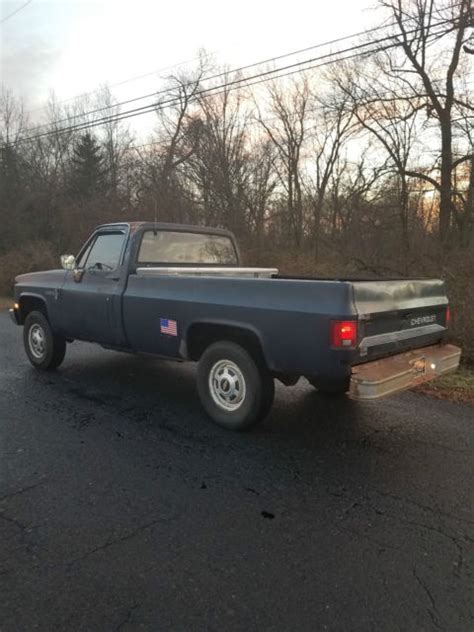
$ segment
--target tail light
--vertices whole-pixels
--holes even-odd
[[[448,305],[446,309],[446,314],[445,325],[447,329],[450,326],[452,318],[452,315],[450,306]]]
[[[358,321],[331,321],[331,346],[337,348],[353,348],[357,346],[358,332]]]

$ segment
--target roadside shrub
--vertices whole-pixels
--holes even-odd
[[[464,255],[460,255],[451,260],[449,264],[441,274],[446,280],[453,313],[452,326],[452,333],[454,337],[463,347],[464,352],[463,356],[465,361],[474,364],[474,279],[473,275],[474,267],[474,253],[469,256]]]
[[[17,275],[28,272],[58,268],[58,259],[52,245],[46,241],[39,240],[27,242],[17,249],[8,252],[0,256],[0,296],[11,296],[13,291],[14,280]]]

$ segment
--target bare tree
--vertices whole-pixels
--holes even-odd
[[[326,95],[318,94],[314,96],[315,110],[313,132],[311,136],[312,146],[312,151],[309,159],[311,164],[314,160],[315,175],[308,188],[313,212],[312,240],[315,260],[319,258],[319,245],[324,206],[328,189],[343,148],[354,129],[353,121],[354,117],[351,109],[347,107],[348,97],[343,93],[338,94],[332,90]]]
[[[150,172],[154,183],[155,204],[160,205],[162,213],[167,206],[168,213],[178,212],[178,216],[182,217],[177,208],[179,204],[177,197],[176,173],[180,166],[190,159],[196,149],[199,136],[200,121],[198,100],[203,80],[210,69],[210,62],[203,52],[200,57],[198,66],[194,71],[168,77],[168,88],[162,99],[158,102],[156,110],[158,122],[156,149],[152,152],[153,162]]]
[[[453,128],[454,149],[453,154],[454,185],[455,185],[456,198],[454,206],[455,218],[459,230],[462,246],[469,247],[474,239],[474,112],[464,107],[456,106],[454,111]],[[464,80],[464,93],[468,102],[474,102],[470,86]]]
[[[265,223],[268,218],[271,207],[272,196],[277,186],[277,177],[274,170],[275,150],[273,144],[270,140],[264,141],[258,137],[249,148],[248,155],[249,169],[245,187],[243,192],[248,211],[248,234],[253,237],[252,241],[258,249],[262,246],[265,235]]]
[[[96,103],[96,109],[104,111],[106,107],[106,116],[110,117],[101,128],[101,137],[105,155],[105,165],[110,192],[116,201],[119,197],[122,171],[124,167],[125,160],[133,140],[133,138],[127,125],[116,119],[120,112],[120,108],[107,86],[102,86],[97,96]]]
[[[275,164],[280,181],[286,192],[287,206],[287,215],[293,235],[295,245],[300,248],[303,238],[304,220],[302,172],[303,149],[307,134],[306,124],[311,92],[307,77],[294,81],[285,89],[282,85],[272,84],[268,90],[269,99],[268,114],[257,104],[258,120],[277,150],[278,160]]]
[[[385,61],[383,70],[392,82],[392,89],[403,87],[404,96],[419,106],[422,98],[429,118],[436,122],[440,136],[441,154],[438,177],[412,169],[405,169],[405,175],[429,182],[439,193],[439,234],[442,242],[446,243],[454,211],[453,171],[456,165],[453,159],[453,109],[455,105],[474,111],[474,106],[464,100],[457,90],[457,72],[460,67],[463,45],[468,41],[468,29],[473,23],[471,0],[379,0],[379,4],[386,9],[396,24],[396,41],[405,55],[401,60],[391,47],[380,54]]]
[[[365,70],[364,62],[345,70],[342,81],[339,74],[335,79],[345,94],[346,107],[350,108],[361,130],[370,132],[377,144],[373,149],[381,154],[379,160],[383,164],[385,154],[388,158],[392,169],[397,177],[398,199],[397,203],[402,247],[406,257],[410,247],[410,194],[411,190],[409,170],[413,162],[420,166],[420,152],[416,153],[418,139],[423,122],[419,111],[424,109],[424,105],[404,97],[400,91],[390,88],[385,84],[383,72],[379,75],[380,65],[379,60],[375,60],[372,72]]]
[[[242,237],[246,232],[246,204],[245,193],[247,186],[249,171],[249,164],[247,146],[247,130],[249,114],[244,108],[245,98],[242,94],[225,87],[213,95],[203,95],[199,100],[201,127],[199,131],[199,138],[195,153],[189,163],[188,175],[191,183],[196,189],[203,212],[203,218],[206,223],[214,223],[228,227]]]
[[[26,185],[22,156],[16,145],[24,133],[27,123],[22,102],[14,97],[12,93],[2,87],[0,94],[0,216],[3,228],[0,238],[0,250],[2,243],[6,244],[13,239],[20,226],[19,215],[19,210],[24,200]]]

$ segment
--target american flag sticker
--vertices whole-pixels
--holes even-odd
[[[172,336],[177,336],[177,321],[168,319],[160,318],[160,333]]]

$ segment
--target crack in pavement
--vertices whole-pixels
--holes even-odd
[[[447,533],[439,528],[424,524],[417,521],[413,520],[404,519],[399,516],[392,514],[386,514],[387,516],[400,522],[404,524],[412,525],[416,527],[434,532],[445,538],[451,542],[457,550],[458,554],[458,558],[455,564],[456,568],[455,573],[458,577],[461,569],[463,565],[463,550],[457,539],[453,536]]]
[[[3,501],[24,493],[33,489],[34,489],[43,484],[44,480],[40,482],[36,483],[22,488],[13,492],[8,493],[0,497],[0,502],[4,502]]]
[[[125,542],[135,537],[145,530],[151,528],[157,524],[171,522],[175,517],[170,518],[159,518],[144,524],[136,528],[131,532],[121,537],[106,541],[104,544],[97,546],[78,557],[58,565],[62,565],[71,566],[79,562],[81,562],[98,552],[105,550],[113,545]]]
[[[418,574],[415,567],[413,567],[412,572],[419,585],[427,596],[429,601],[431,605],[431,608],[427,608],[427,611],[433,623],[437,629],[442,630],[446,630],[446,628],[440,625],[439,620],[440,620],[444,623],[440,614],[437,608],[436,603],[432,594],[428,587]]]
[[[379,515],[383,515],[387,518],[397,521],[402,524],[408,525],[420,529],[432,532],[448,540],[455,548],[457,552],[457,558],[453,565],[455,567],[453,571],[454,575],[459,579],[464,563],[464,551],[462,546],[459,541],[459,537],[470,541],[469,535],[462,533],[457,537],[448,533],[438,526],[430,525],[415,519],[411,520],[398,514],[393,513],[389,511],[378,509],[369,496],[364,496],[363,499],[372,510]],[[383,544],[368,534],[363,534],[359,531],[339,524],[339,528],[352,532],[360,537],[364,537],[368,540],[380,546],[385,546],[388,548],[396,548],[388,544]],[[347,518],[353,508],[360,506],[360,502],[354,502],[350,507],[345,510],[346,517],[341,520],[342,524]]]
[[[124,618],[115,628],[115,632],[116,632],[124,627],[123,626],[130,622],[132,617],[133,611],[137,609],[139,605],[140,604],[134,603],[128,610]]]
[[[8,516],[3,513],[0,513],[0,519],[13,524],[23,531],[24,531],[31,527],[26,526],[16,519]]]
[[[378,490],[374,490],[376,494],[385,498],[390,498],[393,500],[402,502],[408,504],[413,505],[424,511],[431,513],[438,517],[442,516],[451,520],[468,524],[474,525],[474,520],[470,520],[465,518],[458,517],[448,512],[446,512],[418,502],[412,499],[397,495],[379,491]]]

